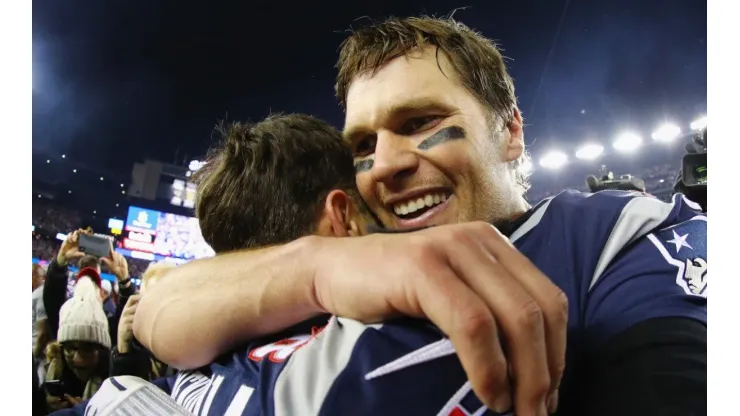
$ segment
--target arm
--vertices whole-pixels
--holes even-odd
[[[38,320],[36,324],[37,328],[37,337],[35,341],[33,352],[33,357],[42,357],[45,350],[46,345],[51,339],[49,332],[47,319],[41,319],[43,320]]]
[[[681,415],[697,415],[706,413],[707,398],[706,394],[707,384],[706,368],[707,356],[706,326],[701,322],[685,318],[657,318],[639,324],[617,335],[605,346],[586,356],[582,372],[574,374],[575,384],[573,388],[578,394],[569,395],[570,401],[562,404],[560,415],[656,415],[660,414]]]
[[[43,304],[47,314],[50,333],[55,337],[59,322],[59,311],[66,300],[68,278],[67,276],[68,268],[66,263],[60,264],[57,258],[53,258],[48,267],[43,290]]]
[[[241,342],[279,331],[322,312],[313,293],[311,260],[318,248],[316,238],[309,237],[284,245],[259,250],[230,253],[189,263],[168,272],[168,277],[152,287],[138,304],[134,324],[134,336],[158,358],[168,364],[181,369],[196,368],[209,363],[216,357]]]
[[[119,352],[117,346],[111,350],[111,359],[110,376],[135,376],[149,381],[150,375],[149,373],[150,365],[149,353],[141,348],[131,347],[125,352]]]
[[[563,414],[594,414],[615,415],[627,413],[639,415],[668,414],[684,415],[706,413],[706,306],[707,286],[706,217],[699,215],[683,220],[694,213],[684,210],[686,215],[677,216],[631,244],[614,258],[603,274],[595,280],[586,303],[586,325],[584,357],[573,378],[576,384],[566,398],[570,412],[564,410]]]

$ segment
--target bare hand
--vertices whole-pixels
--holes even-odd
[[[67,394],[64,395],[64,400],[66,400],[71,406],[75,406],[81,403],[82,403],[82,398],[78,397],[73,397]]]
[[[90,234],[86,230],[79,229],[68,234],[67,237],[61,246],[57,258],[57,263],[63,266],[74,260],[78,259],[84,256],[86,254],[79,250],[79,234]]]
[[[359,238],[325,240],[319,255],[314,284],[318,303],[330,313],[370,323],[401,315],[427,318],[448,335],[456,350],[476,394],[488,407],[499,412],[509,410],[513,404],[518,415],[544,415],[557,407],[557,391],[564,370],[568,306],[564,293],[543,274],[490,224],[479,222],[442,226],[405,234],[377,234]]]
[[[109,271],[117,277],[118,281],[126,280],[129,277],[128,266],[127,262],[124,256],[114,250],[112,241],[110,242],[110,250],[109,257],[101,257],[101,262],[107,267]]]
[[[118,352],[122,354],[128,353],[133,337],[133,323],[136,309],[141,295],[137,294],[129,297],[129,298],[122,312],[118,326],[118,335],[117,342]]]
[[[63,398],[58,397],[47,394],[46,396],[46,400],[48,407],[54,411],[71,407],[71,403]]]

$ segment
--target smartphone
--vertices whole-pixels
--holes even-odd
[[[61,380],[49,380],[45,382],[45,388],[48,394],[55,397],[62,397],[66,394],[66,390],[64,385]]]
[[[80,234],[79,237],[78,243],[80,250],[86,254],[93,255],[99,257],[107,257],[110,253],[110,242],[106,237],[84,234]]]

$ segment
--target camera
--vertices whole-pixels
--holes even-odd
[[[705,128],[693,136],[692,141],[686,145],[686,153],[683,158],[682,162],[682,166],[675,183],[674,190],[677,193],[682,193],[691,200],[696,202],[701,206],[703,211],[706,212],[707,208],[707,129]]]
[[[586,182],[591,192],[596,192],[604,190],[617,190],[641,192],[645,193],[645,185],[643,180],[629,174],[621,175],[619,179],[614,179],[614,175],[612,171],[607,171],[606,166],[602,166],[600,170],[601,178],[591,175],[586,178]]]

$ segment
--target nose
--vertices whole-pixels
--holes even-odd
[[[418,157],[413,150],[411,141],[404,137],[387,130],[377,133],[374,163],[371,172],[374,180],[378,182],[382,182],[388,185],[402,180],[414,174],[418,168],[419,162]]]

